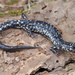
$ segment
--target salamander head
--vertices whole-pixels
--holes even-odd
[[[70,46],[70,50],[71,52],[75,52],[75,43]]]
[[[75,52],[75,43],[67,42],[65,42],[62,46],[62,50],[70,51],[71,52]]]

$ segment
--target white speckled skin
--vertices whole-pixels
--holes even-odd
[[[68,51],[75,52],[75,43],[68,42],[64,41],[61,35],[61,33],[56,29],[58,28],[56,28],[52,25],[48,23],[41,21],[28,20],[26,18],[27,17],[23,14],[22,13],[23,20],[25,16],[25,21],[26,19],[27,21],[26,23],[28,23],[24,26],[22,26],[24,30],[26,30],[30,36],[34,35],[30,32],[34,32],[39,33],[48,38],[54,45],[55,46],[50,48],[50,49],[57,54],[59,53],[55,51],[55,49]]]
[[[0,25],[0,32],[6,29],[11,28],[20,28],[28,32],[28,33],[31,37],[35,37],[34,36],[31,32],[34,32],[39,33],[48,38],[54,45],[55,46],[50,48],[55,54],[59,54],[58,53],[55,49],[69,51],[75,52],[75,43],[65,42],[62,38],[61,34],[60,33],[57,29],[58,28],[56,28],[52,25],[48,23],[41,21],[27,20],[26,16],[22,13],[22,16],[23,20],[14,20],[5,22],[1,24]]]
[[[32,21],[34,20],[30,21],[28,19],[27,24],[27,26],[22,26],[24,30],[25,29],[27,31],[30,36],[34,35],[30,32],[33,32],[34,32],[42,34],[44,36],[50,40],[54,45],[54,47],[49,48],[54,52],[56,53],[54,54],[58,54],[59,53],[55,51],[55,49],[62,50],[75,52],[75,46],[74,48],[75,44],[74,43],[66,42],[64,41],[59,31],[52,25],[42,21]],[[28,32],[28,31],[29,31],[29,32]]]

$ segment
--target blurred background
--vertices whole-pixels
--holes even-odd
[[[26,31],[18,29],[8,29],[4,31],[3,30],[0,37],[0,41],[4,44],[11,46],[18,46],[22,45],[33,46],[40,46],[41,48],[42,49],[30,50],[24,50],[19,52],[15,52],[13,53],[7,52],[0,50],[0,75],[34,75],[75,75],[75,53],[63,51],[59,51],[60,55],[58,56],[55,55],[50,49],[53,45],[52,43],[41,35],[39,34],[35,34],[36,36],[36,38],[30,38]],[[62,37],[65,41],[72,42],[74,42],[75,44],[75,0],[0,0],[0,23],[3,23],[10,20],[18,20],[22,19],[21,14],[21,13],[25,13],[27,17],[28,20],[39,20],[47,22],[51,24],[57,28],[61,33]]]
[[[9,15],[10,16],[11,15],[15,16],[13,15],[20,15],[22,12],[27,13],[27,11],[28,11],[35,7],[35,5],[37,5],[39,3],[46,1],[55,1],[53,0],[0,0],[0,17],[4,16],[3,15],[3,14],[8,16]]]

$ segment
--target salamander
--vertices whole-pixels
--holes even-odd
[[[64,51],[68,51],[75,52],[75,43],[69,42],[64,41],[62,37],[60,32],[59,32],[57,28],[50,24],[46,22],[37,20],[38,21],[32,20],[27,20],[25,15],[22,13],[22,18],[25,19],[26,22],[23,26],[22,24],[22,29],[23,29],[28,32],[28,34],[32,37],[34,37],[34,33],[33,35],[32,32],[39,33],[47,38],[52,42],[54,46],[49,49],[52,50],[56,55],[60,54],[56,51],[56,49],[59,50]]]
[[[22,16],[23,20],[13,20],[5,22],[1,24],[0,25],[0,32],[6,29],[11,28],[17,28],[22,29],[26,31],[27,31],[27,32],[31,37],[35,37],[35,36],[32,32],[38,33],[44,36],[52,42],[54,46],[49,49],[54,52],[56,55],[59,54],[56,50],[57,48],[57,50],[68,51],[75,52],[75,43],[69,42],[64,41],[62,37],[60,32],[59,32],[57,28],[50,24],[46,22],[37,20],[27,20],[26,16],[24,16],[26,15],[22,13]]]
[[[26,23],[25,18],[26,17],[22,15],[22,18],[23,16],[24,20],[14,20],[5,22],[1,24],[0,25],[0,33],[5,30],[11,28],[22,28],[21,25],[24,25]],[[2,50],[9,52],[19,51],[21,49],[34,49],[39,47],[27,46],[9,46],[5,45],[0,42],[0,49],[4,49]]]

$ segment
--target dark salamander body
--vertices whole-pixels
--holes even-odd
[[[63,40],[61,35],[59,31],[52,25],[48,23],[41,21],[27,20],[25,15],[22,13],[23,20],[14,20],[6,22],[0,25],[0,31],[2,31],[9,28],[20,28],[28,32],[28,34],[32,37],[33,37],[35,36],[31,33],[34,32],[39,33],[48,38],[54,45],[54,46],[50,48],[55,54],[59,54],[58,53],[55,49],[68,51],[75,52],[75,43],[67,42]]]
[[[57,54],[59,53],[55,51],[57,50],[54,49],[62,50],[75,52],[75,43],[73,43],[67,42],[63,40],[59,31],[52,25],[42,21],[32,21],[28,20],[26,26],[25,24],[22,28],[27,31],[30,36],[33,37],[35,36],[30,32],[34,32],[39,33],[48,38],[54,45],[55,46],[50,48],[50,49]]]
[[[12,20],[12,21],[8,21],[1,24],[0,24],[0,34],[3,30],[5,30],[5,29],[9,29],[9,28],[22,28],[22,25],[26,24],[26,22],[25,19],[24,20]],[[7,46],[7,45],[5,45],[0,42],[0,49],[3,49],[4,51],[7,51],[7,52],[14,52],[14,51],[19,51],[20,49],[34,49],[39,47],[33,47],[33,46]],[[25,17],[24,17],[25,18]]]

